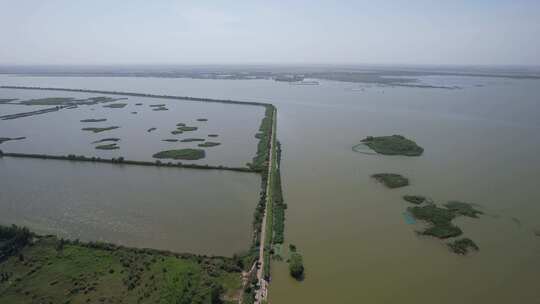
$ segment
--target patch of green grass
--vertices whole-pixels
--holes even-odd
[[[420,156],[424,151],[424,149],[416,144],[413,140],[408,139],[401,135],[394,135],[390,136],[383,136],[377,137],[369,136],[361,141],[365,144],[370,148],[378,153],[388,155]]]
[[[468,203],[457,201],[450,201],[445,204],[446,208],[457,214],[474,218],[478,218],[478,214],[483,214],[483,212],[476,209],[472,207],[472,205]]]
[[[201,159],[205,157],[205,151],[201,149],[176,149],[174,150],[168,150],[159,152],[153,155],[153,158],[164,159],[175,159],[192,160],[196,160]]]
[[[113,150],[120,149],[120,147],[115,143],[112,143],[110,144],[99,145],[94,148],[96,149],[101,150]]]
[[[184,132],[181,130],[173,130],[175,131],[171,131],[171,134],[176,135],[181,134]]]
[[[79,121],[85,123],[101,122],[107,121],[107,119],[103,118],[101,119],[84,119]]]
[[[425,202],[426,202],[427,198],[423,196],[415,195],[404,195],[403,198],[406,201],[415,204],[421,204]]]
[[[463,239],[458,239],[451,242],[447,243],[448,247],[455,253],[463,255],[467,254],[470,250],[478,251],[479,249],[475,242],[468,238],[461,238]]]
[[[221,145],[221,143],[217,142],[208,141],[203,143],[198,144],[199,147],[212,147]]]
[[[184,123],[177,123],[176,126],[178,127],[182,127],[187,125]]]
[[[73,304],[86,303],[220,303],[224,300],[234,300],[240,285],[240,270],[232,259],[218,257],[214,258],[194,255],[176,254],[145,249],[133,249],[99,243],[82,243],[59,240],[53,237],[37,237],[31,246],[26,245],[0,263],[0,303],[69,303]]]
[[[82,128],[83,131],[90,131],[96,133],[104,132],[107,131],[117,129],[120,127],[118,126],[111,126],[109,127],[90,127]]]
[[[434,205],[408,207],[408,211],[417,219],[422,220],[427,222],[431,225],[421,233],[443,239],[458,236],[462,234],[462,232],[460,228],[452,224],[452,220],[457,216],[454,212],[445,208],[441,208]]]
[[[375,179],[379,182],[383,183],[386,187],[391,188],[397,188],[407,186],[409,185],[409,180],[401,175],[400,174],[388,173],[379,173],[377,174],[373,174],[371,177]]]
[[[110,108],[123,108],[128,105],[126,104],[128,103],[111,103],[113,104],[108,104],[103,106],[103,107]]]

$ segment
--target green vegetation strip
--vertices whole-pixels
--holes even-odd
[[[26,229],[15,227],[0,227],[0,303],[222,303],[226,301],[237,301],[236,296],[241,286],[241,262],[232,258],[175,253],[148,249],[137,249],[96,242],[84,243],[77,241],[68,241],[50,236],[45,237],[32,234]]]
[[[266,168],[268,168],[268,164],[270,143],[271,137],[272,127],[272,123],[275,118],[273,117],[275,108],[273,105],[266,106],[265,115],[261,122],[259,129],[259,133],[254,136],[259,139],[256,156],[253,159],[252,163],[247,165],[257,171],[262,171]]]
[[[389,173],[377,173],[379,174],[374,174],[373,173],[372,178],[376,179],[378,182],[383,183],[386,187],[391,188],[397,188],[407,186],[409,185],[409,180],[405,177],[399,174]]]
[[[108,127],[89,127],[83,128],[80,130],[87,131],[91,131],[95,133],[98,133],[107,131],[117,129],[120,127],[118,126],[112,126]]]
[[[72,92],[93,93],[98,94],[119,95],[137,97],[146,97],[151,98],[170,99],[177,100],[196,101],[200,102],[221,103],[229,104],[248,105],[255,106],[274,107],[271,104],[258,102],[240,101],[225,99],[219,99],[201,98],[186,96],[182,96],[162,95],[141,93],[129,92],[112,91],[79,89],[59,88],[42,87],[20,86],[0,86],[2,88],[28,90],[58,91]]]
[[[390,136],[383,136],[377,137],[369,136],[361,141],[363,143],[376,152],[381,154],[388,155],[420,156],[424,151],[424,149],[416,144],[413,140],[408,139],[401,135],[394,135]]]
[[[244,167],[235,167],[203,165],[193,164],[185,164],[180,162],[176,163],[168,162],[163,162],[157,159],[155,162],[145,161],[126,160],[122,157],[107,159],[108,158],[92,157],[86,157],[86,156],[70,154],[65,156],[57,155],[34,154],[16,153],[4,152],[0,149],[0,157],[7,157],[28,158],[39,159],[62,160],[72,161],[89,162],[114,164],[148,166],[180,168],[214,170],[222,170],[251,173],[258,173],[255,170]]]

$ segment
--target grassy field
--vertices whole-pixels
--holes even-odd
[[[21,303],[184,303],[221,303],[235,300],[239,293],[241,283],[240,268],[235,260],[229,258],[174,254],[152,250],[132,249],[106,244],[89,243],[85,244],[74,242],[68,243],[52,237],[39,237],[30,245],[25,246],[16,253],[0,262],[0,303],[16,304]]]
[[[391,155],[418,156],[420,156],[424,151],[424,149],[416,144],[415,142],[400,135],[394,135],[390,136],[383,136],[377,137],[369,136],[361,141],[376,152],[380,154]]]

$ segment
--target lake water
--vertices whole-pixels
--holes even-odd
[[[178,139],[197,138],[220,143],[219,146],[205,148],[206,157],[199,160],[183,160],[184,163],[190,163],[244,167],[256,154],[258,140],[254,136],[257,132],[264,114],[264,107],[186,101],[138,97],[129,97],[125,100],[120,100],[112,103],[126,103],[124,108],[108,108],[103,106],[111,103],[106,103],[91,105],[81,105],[73,109],[63,109],[58,111],[10,120],[0,120],[0,137],[26,137],[25,140],[4,142],[0,147],[8,152],[62,155],[72,154],[110,158],[122,156],[126,159],[133,160],[154,161],[151,155],[164,150],[187,148],[198,148],[199,141],[189,142],[168,142],[163,139]],[[21,101],[32,99],[52,97],[70,97],[80,99],[105,95],[96,94],[12,89],[0,89],[0,98],[16,98]],[[52,106],[32,106],[11,104],[0,104],[0,115],[33,111]],[[92,142],[111,137],[120,139],[117,150],[97,150]],[[196,126],[197,130],[175,135],[170,133],[177,128],[176,123],[184,123],[188,126]],[[86,127],[108,127],[119,125],[118,129],[96,133],[80,130]],[[168,110],[164,111],[154,111],[155,107],[150,106],[164,104]],[[108,119],[103,122],[80,122],[85,119]],[[208,134],[218,134],[217,138],[209,138]],[[147,132],[151,128],[156,128],[155,132]],[[110,95],[114,98],[125,97],[117,95]],[[209,121],[197,121],[200,117]]]
[[[540,160],[540,81],[460,77],[424,79],[425,83],[443,83],[464,87],[456,90],[366,86],[356,84],[322,81],[320,86],[296,86],[264,80],[241,81],[143,78],[21,77],[0,76],[0,84],[48,86],[143,92],[272,102],[278,107],[278,138],[283,143],[282,174],[285,199],[289,207],[286,214],[286,240],[296,245],[304,256],[306,279],[299,283],[289,277],[285,263],[273,263],[270,302],[277,303],[511,303],[518,299],[523,303],[540,303],[537,284],[540,267],[540,239],[532,231],[540,227]],[[461,200],[481,205],[485,215],[479,219],[459,218],[454,222],[481,247],[479,252],[465,257],[450,253],[442,241],[417,236],[414,231],[422,228],[421,224],[408,224],[403,214],[408,204],[400,199],[403,194],[420,194],[429,196],[439,203],[451,200]],[[369,155],[353,152],[351,147],[367,135],[385,135],[398,133],[414,139],[426,149],[423,156],[416,158]],[[410,178],[411,186],[390,191],[375,182],[368,175],[380,172],[400,173]]]

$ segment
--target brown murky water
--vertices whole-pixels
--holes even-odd
[[[289,278],[285,263],[274,263],[270,299],[274,303],[481,303],[540,303],[537,281],[540,270],[540,238],[533,235],[533,229],[540,227],[540,162],[538,158],[540,151],[540,86],[538,81],[479,78],[426,78],[426,82],[458,83],[465,88],[459,90],[371,87],[323,81],[320,86],[295,86],[269,81],[227,81],[176,79],[3,77],[0,82],[10,84],[124,90],[169,94],[270,101],[279,107],[278,137],[283,144],[282,176],[287,204],[286,238],[302,251],[307,269],[305,282],[298,283]],[[455,222],[481,247],[478,253],[464,257],[451,254],[442,242],[435,239],[419,237],[413,232],[421,226],[407,224],[402,214],[408,205],[399,198],[406,193],[427,195],[439,202],[459,200],[480,204],[486,214],[479,219],[460,219]],[[413,138],[426,150],[422,157],[414,158],[366,155],[353,152],[350,147],[367,135],[383,135],[396,133]],[[370,179],[369,174],[386,171],[401,173],[411,178],[411,187],[395,190],[385,189]]]

